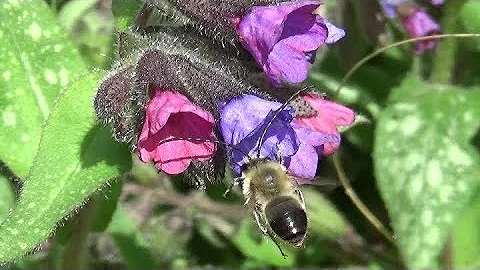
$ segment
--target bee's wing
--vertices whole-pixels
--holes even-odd
[[[318,187],[318,189],[324,192],[328,192],[332,191],[341,185],[340,181],[336,179],[318,176],[312,179],[305,179],[297,177],[293,177],[293,178],[297,185],[312,185]]]

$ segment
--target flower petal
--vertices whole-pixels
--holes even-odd
[[[288,107],[278,113],[276,110],[282,105],[277,102],[267,101],[251,95],[246,95],[240,98],[235,99],[227,103],[221,110],[220,130],[226,142],[233,145],[230,154],[230,163],[233,170],[237,174],[241,173],[241,166],[247,162],[249,158],[257,158],[259,144],[263,134],[265,133],[260,150],[260,158],[268,158],[276,160],[279,155],[283,157],[293,155],[298,149],[298,141],[294,130],[290,125],[293,118],[293,108]]]
[[[402,18],[402,22],[409,36],[413,38],[427,36],[441,33],[441,29],[439,24],[432,19],[426,12],[419,8],[415,8],[415,10],[411,12],[409,16]],[[427,50],[431,50],[436,47],[437,41],[432,39],[433,40],[429,40],[419,41],[415,43],[415,51],[417,55],[421,54]]]
[[[147,106],[145,122],[138,143],[138,147],[137,154],[142,161],[147,162],[153,160],[158,168],[169,174],[177,174],[181,173],[187,169],[193,159],[204,161],[210,159],[215,153],[215,144],[210,142],[185,140],[181,138],[213,139],[214,135],[213,132],[214,120],[212,115],[192,103],[184,96],[176,92],[168,91],[164,91],[157,89]],[[179,140],[165,141],[165,140],[179,137]]]

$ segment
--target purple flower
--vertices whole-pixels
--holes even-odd
[[[401,16],[401,20],[404,27],[408,35],[412,38],[422,37],[441,33],[441,29],[439,25],[422,9],[417,7],[413,7],[406,16]],[[437,41],[433,39],[429,39],[427,40],[419,41],[414,44],[416,54],[419,55],[424,53],[424,51],[434,49],[437,43]]]
[[[380,2],[383,9],[385,16],[391,19],[396,18],[397,14],[397,6],[401,4],[406,2],[408,0],[384,0]]]
[[[440,5],[444,4],[445,0],[433,0],[431,1],[433,5]]]
[[[244,47],[251,53],[275,86],[281,86],[283,81],[294,83],[302,82],[307,78],[309,63],[313,52],[317,50],[321,45],[334,43],[345,35],[344,30],[338,28],[320,16],[312,12],[321,5],[319,1],[296,1],[283,3],[273,6],[256,6],[250,9],[240,20],[236,20],[237,32]]]
[[[256,158],[261,137],[267,126],[271,122],[265,134],[265,138],[260,148],[260,158],[268,158],[274,160],[282,160],[284,166],[288,168],[288,172],[292,175],[299,178],[310,179],[314,177],[317,168],[318,158],[324,144],[327,140],[327,134],[306,129],[292,123],[294,109],[288,106],[280,112],[273,118],[282,104],[277,102],[268,101],[252,95],[245,95],[230,101],[221,108],[220,130],[226,143],[233,145],[229,151],[230,164],[234,172],[239,176],[243,165],[251,159]]]
[[[424,10],[406,0],[384,0],[381,2],[385,15],[389,18],[395,18],[398,14],[405,29],[409,37],[414,38],[427,36],[441,33],[441,28]],[[423,54],[427,50],[432,50],[436,45],[437,41],[433,39],[425,40],[416,42],[414,46],[417,55]],[[438,0],[432,0],[432,4],[440,4],[444,1]]]

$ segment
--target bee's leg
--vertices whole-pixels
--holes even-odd
[[[287,256],[283,251],[280,245],[276,240],[275,237],[268,228],[268,226],[267,222],[263,216],[261,210],[261,205],[256,204],[254,212],[254,215],[257,225],[263,233],[269,237],[272,240],[279,250],[281,254],[285,259]]]
[[[234,178],[232,183],[231,184],[224,193],[223,196],[226,197],[231,190],[236,186],[241,186],[243,182],[243,178],[241,177],[237,177],[235,178]]]
[[[295,191],[295,193],[298,197],[300,201],[303,208],[305,209],[305,202],[303,194],[300,189],[296,188]]]

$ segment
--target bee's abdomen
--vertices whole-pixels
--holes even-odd
[[[271,228],[279,237],[288,242],[297,246],[301,246],[305,237],[307,228],[307,217],[305,211],[295,199],[286,196],[282,196],[274,199],[268,203],[265,209],[266,218]]]

